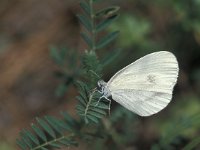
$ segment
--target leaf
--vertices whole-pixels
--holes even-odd
[[[53,117],[49,116],[45,116],[45,118],[49,124],[53,127],[54,130],[55,128],[55,132],[56,131],[61,135],[63,135],[63,131],[60,127],[58,122],[60,121],[58,120]]]
[[[100,49],[106,46],[110,43],[119,35],[119,31],[115,31],[115,32],[110,33],[106,35],[106,36],[102,38],[103,39],[99,41],[97,45],[97,49]]]
[[[85,33],[81,33],[81,36],[86,43],[91,49],[92,46],[92,41],[89,36]]]
[[[61,148],[61,145],[56,143],[50,143],[49,145],[56,148]]]
[[[27,149],[27,145],[21,140],[17,139],[16,141],[18,145],[23,149],[21,150],[26,150]]]
[[[95,117],[91,115],[87,115],[87,118],[93,122],[97,124],[99,123],[99,120]],[[86,121],[86,124],[88,122],[89,124],[89,121]]]
[[[92,31],[92,23],[91,22],[86,16],[82,15],[77,15],[77,16],[79,19],[81,23],[89,32]]]
[[[59,52],[55,47],[51,47],[50,50],[50,55],[55,62],[59,65],[63,65],[63,60]]]
[[[193,127],[198,126],[200,125],[200,120],[199,122],[200,117],[199,113],[195,114],[194,114],[190,116],[186,116],[180,117],[180,118],[173,121],[173,124],[170,123],[169,127],[167,128],[166,129],[164,133],[163,132],[163,136],[159,143],[160,143],[161,147],[166,147],[170,145],[174,140],[175,139],[180,136],[189,129]],[[191,145],[196,144],[196,141],[193,141],[195,142],[190,145],[187,147],[193,146]]]
[[[118,59],[116,58],[119,57],[121,53],[122,49],[119,48],[117,49],[113,51],[112,51],[105,56],[101,61],[102,66],[104,66],[104,67],[110,64],[114,61]]]
[[[109,106],[104,103],[100,102],[98,105],[98,108],[105,109],[109,109]]]
[[[24,131],[27,136],[27,138],[28,136],[30,140],[37,145],[41,144],[39,142],[39,141],[36,136],[31,133],[30,131],[26,130],[24,130]]]
[[[24,132],[24,129],[20,134],[22,138],[23,143],[24,143],[31,149],[33,147],[32,143],[29,138]]]
[[[114,15],[113,17],[110,17],[106,19],[99,23],[96,27],[96,31],[99,32],[105,29],[112,23],[114,22],[112,21],[115,21],[118,17],[118,15]]]
[[[70,145],[70,142],[66,139],[62,139],[64,140],[58,141],[62,144],[68,146]]]
[[[86,87],[89,88],[84,90],[88,91],[92,89],[90,88],[94,88],[96,85],[99,79],[101,78],[102,74],[102,67],[99,61],[95,52],[96,51],[91,51],[87,52],[87,50],[83,56],[82,61],[85,73],[85,77],[88,79],[89,85],[88,83]]]
[[[103,17],[108,18],[113,16],[116,15],[117,12],[119,11],[120,7],[116,6],[111,6],[113,7],[108,7],[99,11],[96,13],[96,17]]]
[[[87,15],[90,15],[90,11],[91,11],[90,7],[86,1],[81,1],[80,4],[81,7]]]
[[[86,104],[85,100],[80,96],[75,97],[77,98],[81,105],[86,106]]]
[[[69,85],[65,85],[67,84],[62,82],[56,89],[55,93],[57,97],[59,97],[63,96],[69,87]]]
[[[97,108],[98,106],[90,109],[94,112],[96,112],[102,115],[106,115],[106,112],[103,110],[99,108]]]
[[[71,117],[67,112],[61,112],[61,114],[64,118],[67,124],[70,129],[71,130],[78,131],[79,130],[79,126],[80,126],[79,122]]]
[[[46,132],[54,138],[56,138],[55,132],[53,130],[45,121],[39,118],[36,118],[37,122],[42,126],[40,127],[43,127]]]
[[[94,3],[103,1],[101,0],[93,0]]]
[[[44,147],[41,147],[42,150],[50,150]]]
[[[88,114],[92,116],[93,117],[95,117],[100,119],[105,115],[102,115],[102,114],[95,111],[88,111]]]
[[[196,138],[194,138],[190,143],[185,146],[182,150],[191,150],[198,146],[200,143],[200,137]]]
[[[43,141],[47,142],[47,139],[43,131],[35,125],[33,123],[31,126],[32,128],[35,132]]]

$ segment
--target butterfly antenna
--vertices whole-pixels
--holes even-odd
[[[95,75],[100,79],[101,78],[97,73],[92,70],[88,70],[91,72]]]

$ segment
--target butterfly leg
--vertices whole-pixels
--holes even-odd
[[[106,98],[104,97],[106,96],[102,95],[99,99],[95,106],[98,106],[99,103],[102,98]],[[97,93],[98,91],[101,95],[102,94],[104,93],[101,91],[97,90]]]
[[[109,100],[109,109],[108,107],[109,113],[109,117],[110,115],[110,110],[111,104],[111,100],[104,95],[102,95],[99,99],[96,105],[94,106],[98,106],[99,103],[102,98],[105,98],[108,102]],[[102,91],[96,90],[101,94],[103,94],[104,93],[102,89]]]
[[[98,106],[99,103],[102,98],[104,98],[104,96],[101,96],[95,106]]]
[[[109,106],[108,111],[109,109],[109,116],[110,114],[111,101],[110,99],[103,95],[103,96],[100,97],[96,105],[94,106],[98,106],[99,103],[102,98],[105,98],[108,102],[109,100]]]
[[[110,117],[110,112],[111,104],[111,100],[108,98],[104,96],[105,99],[109,102],[109,106],[108,111]]]

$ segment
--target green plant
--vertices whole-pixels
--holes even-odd
[[[78,61],[80,56],[76,53],[76,51],[71,50],[67,48],[63,47],[59,49],[55,47],[51,47],[50,50],[50,55],[54,61],[57,65],[59,69],[55,72],[55,76],[61,80],[61,82],[58,86],[55,92],[56,96],[58,96],[59,97],[64,95],[67,91],[70,86],[73,85],[74,81],[80,76],[81,72],[81,71],[79,68]]]
[[[199,45],[195,44],[193,40],[194,36],[198,42],[200,32],[199,27],[199,0],[183,1],[178,0],[170,1],[157,0],[152,2],[143,0],[130,1],[126,2],[131,5],[130,15],[126,13],[122,14],[118,22],[113,23],[118,17],[117,11],[120,7],[106,7],[98,11],[97,9],[103,0],[82,0],[80,4],[84,14],[77,15],[84,29],[81,35],[88,48],[81,54],[65,48],[58,49],[53,47],[51,50],[51,56],[55,62],[60,68],[60,72],[56,72],[56,76],[63,80],[56,90],[57,96],[62,96],[67,91],[68,87],[75,83],[79,94],[76,98],[78,103],[76,108],[79,118],[72,117],[66,112],[62,112],[59,119],[52,116],[46,116],[42,118],[37,118],[35,123],[31,125],[31,128],[22,130],[20,134],[21,138],[17,142],[21,149],[41,150],[54,149],[64,146],[70,147],[88,143],[90,143],[86,149],[105,150],[116,149],[114,150],[129,149],[146,149],[161,150],[165,149],[170,150],[181,149],[183,148],[187,150],[193,149],[199,145],[200,141],[198,130],[200,125],[198,112],[199,106],[199,100],[198,93],[195,101],[191,96],[173,101],[174,110],[170,111],[171,106],[162,117],[157,117],[160,121],[156,128],[151,126],[155,124],[156,116],[152,117],[154,121],[150,119],[139,119],[131,112],[120,106],[114,108],[109,119],[106,117],[109,106],[108,102],[103,100],[96,106],[100,94],[94,91],[98,80],[104,75],[103,71],[110,65],[112,70],[116,67],[123,66],[128,62],[132,62],[132,58],[126,56],[133,52],[135,58],[153,50],[174,50],[180,63],[180,69],[182,65],[180,60],[183,59],[188,67],[181,71],[186,79],[180,81],[179,90],[187,88],[190,89],[189,93],[194,92],[192,85],[188,85],[187,77],[191,78],[187,73],[188,69],[193,73],[192,77],[194,82],[199,81],[198,70],[186,60],[194,61],[196,67],[198,67],[199,57]],[[121,39],[116,43],[128,50],[121,53],[121,49],[113,49],[110,43],[114,41],[119,33],[117,28],[121,28]],[[147,134],[153,138],[148,141],[143,140]],[[158,130],[164,123],[167,126],[162,130]],[[112,65],[115,60],[121,62],[116,65]],[[155,130],[153,134],[149,133],[148,130]],[[175,93],[174,97],[181,96]],[[183,96],[188,94],[185,90]],[[77,62],[81,62],[80,66]],[[144,148],[147,144],[148,148]],[[160,34],[159,30],[163,31]],[[110,47],[105,47],[110,44]],[[196,89],[199,89],[197,85]]]
[[[198,112],[197,114],[195,114],[187,116],[181,116],[179,119],[171,120],[173,123],[170,123],[167,127],[163,133],[162,137],[160,139],[159,143],[155,145],[153,145],[152,150],[160,150],[162,149],[167,150],[182,149],[186,150],[190,150],[196,147],[200,142],[200,140],[197,135],[192,135],[198,137],[193,137],[193,139],[189,139],[188,136],[188,134],[192,128],[193,129],[198,128],[200,124],[200,116]]]
[[[62,95],[66,90],[67,86],[79,78],[81,81],[76,82],[78,89],[79,94],[77,97],[78,103],[76,108],[79,115],[81,119],[75,119],[65,112],[61,112],[62,119],[58,119],[52,116],[46,116],[42,118],[37,118],[36,123],[32,124],[30,130],[24,129],[20,132],[21,138],[17,140],[18,145],[24,150],[30,149],[31,150],[46,150],[52,148],[59,148],[63,146],[78,146],[77,138],[82,140],[87,139],[87,140],[91,137],[101,137],[101,134],[99,132],[99,126],[101,126],[101,122],[103,117],[107,114],[109,106],[107,102],[102,100],[96,105],[100,95],[95,89],[98,81],[102,76],[102,69],[117,56],[115,55],[112,56],[109,52],[107,56],[102,56],[102,60],[100,61],[97,55],[97,51],[99,51],[104,48],[116,39],[119,32],[115,31],[102,36],[99,36],[101,32],[105,33],[105,29],[118,17],[117,12],[120,7],[110,7],[106,8],[96,11],[94,8],[95,3],[99,2],[101,0],[83,0],[79,3],[84,13],[77,16],[84,28],[84,30],[81,34],[82,38],[87,43],[88,49],[79,57],[75,56],[75,53],[69,54],[66,49],[58,50],[54,48],[51,49],[51,56],[62,71],[56,74],[59,76],[63,76],[66,81],[58,87],[58,91],[56,92],[58,96]],[[64,69],[66,66],[65,60],[69,60],[68,62],[72,67],[70,72],[68,72]],[[79,69],[77,63],[77,58],[81,59],[82,65]],[[93,131],[89,130],[92,125]],[[71,58],[72,55],[74,59],[70,60]],[[103,130],[104,128],[100,129]]]

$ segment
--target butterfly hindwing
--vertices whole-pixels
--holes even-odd
[[[112,93],[112,98],[117,102],[126,108],[135,113],[141,116],[149,116],[158,112],[165,108],[171,100],[172,94],[155,92],[144,92],[140,90],[117,90]]]

